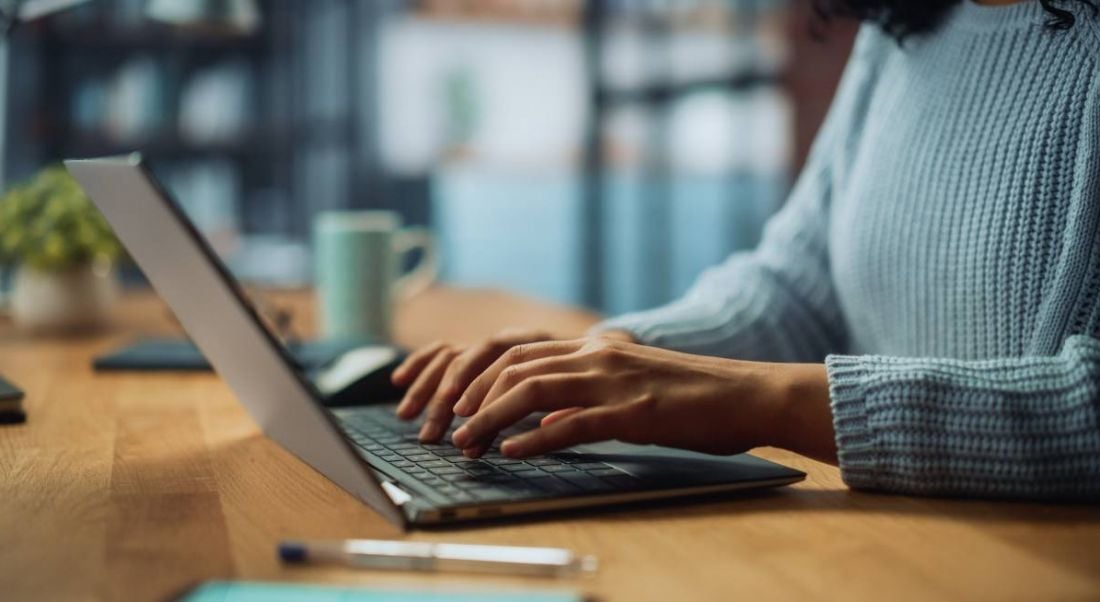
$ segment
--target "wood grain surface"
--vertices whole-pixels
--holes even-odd
[[[926,499],[848,492],[836,469],[777,450],[757,450],[760,455],[806,470],[810,478],[795,487],[716,500],[630,508],[443,530],[399,533],[366,507],[261,435],[224,384],[211,374],[95,374],[90,359],[135,335],[177,332],[166,308],[148,293],[128,296],[111,328],[101,334],[74,339],[31,338],[0,319],[0,372],[27,390],[28,423],[0,428],[0,600],[161,600],[202,579],[229,578],[430,587],[444,590],[509,587],[570,588],[607,601],[664,600],[1100,600],[1100,508],[1085,506]],[[593,578],[558,580],[351,571],[332,567],[284,567],[276,560],[275,545],[282,538],[346,538],[351,537],[559,546],[597,555],[602,567]],[[405,304],[398,313],[397,338],[410,347],[436,339],[469,342],[508,326],[536,326],[567,336],[583,332],[595,316],[498,292],[435,289]],[[311,302],[305,292],[263,293],[274,305],[292,308],[300,332],[312,331]]]

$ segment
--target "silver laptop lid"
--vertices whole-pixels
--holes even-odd
[[[326,409],[321,406],[315,389],[293,366],[281,345],[270,334],[240,291],[236,282],[185,216],[155,180],[138,153],[129,156],[82,160],[68,160],[64,163],[114,229],[118,237],[163,299],[168,303],[191,338],[230,387],[265,434],[394,523],[406,527],[406,517],[387,495],[364,461],[352,450]]]

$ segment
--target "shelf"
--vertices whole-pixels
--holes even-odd
[[[279,148],[273,135],[243,135],[236,139],[224,141],[196,142],[188,140],[174,133],[166,133],[144,136],[130,140],[116,140],[107,135],[90,132],[82,132],[71,137],[63,147],[65,155],[76,157],[108,156],[125,154],[135,151],[139,151],[149,156],[182,159],[211,155],[231,156],[236,158],[245,159],[255,156],[268,157]]]
[[[340,118],[313,118],[293,126],[288,124],[281,127],[261,129],[248,129],[231,139],[220,141],[195,141],[182,136],[172,128],[139,136],[129,140],[120,140],[105,132],[91,131],[76,131],[61,144],[62,151],[68,156],[107,156],[139,151],[154,157],[179,158],[183,159],[209,155],[223,155],[245,160],[255,156],[268,160],[273,155],[315,137],[330,141],[334,144],[348,144],[352,133],[347,120]]]
[[[108,24],[64,25],[44,25],[27,29],[40,36],[49,44],[59,48],[73,51],[118,52],[181,50],[253,52],[264,48],[267,41],[263,34],[251,34],[246,36],[194,31],[151,22],[142,25],[126,26]]]
[[[738,92],[779,85],[781,80],[779,74],[764,72],[747,72],[724,78],[706,79],[677,83],[652,84],[630,89],[597,88],[595,92],[595,102],[603,106],[630,104],[664,104],[690,94],[710,90],[731,91]]]

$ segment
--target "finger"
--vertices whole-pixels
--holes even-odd
[[[471,458],[478,458],[482,456],[490,449],[491,445],[489,444],[482,444],[467,448],[462,450],[464,456]]]
[[[516,333],[497,336],[459,355],[448,367],[428,408],[429,415],[435,416],[449,424],[455,414],[454,409],[455,403],[470,383],[504,353],[515,345],[531,341],[529,337],[541,337],[542,333],[525,331]]]
[[[460,416],[470,416],[476,412],[504,370],[511,366],[533,361],[539,359],[573,353],[582,347],[583,341],[556,341],[518,345],[511,348],[496,360],[475,379],[473,380],[454,407],[455,413]]]
[[[501,371],[495,381],[474,413],[482,411],[510,390],[530,378],[547,375],[580,372],[587,368],[574,354],[547,357],[509,366]]]
[[[540,421],[540,426],[544,427],[557,422],[584,409],[581,407],[575,407],[573,408],[569,408],[562,410],[555,411],[543,417]]]
[[[523,330],[513,329],[504,331],[464,353],[453,363],[440,386],[446,400],[453,405],[474,379],[488,368],[502,355],[517,345],[547,341],[551,337],[547,332],[539,330]]]
[[[534,412],[555,410],[592,405],[589,400],[599,398],[592,395],[591,386],[578,374],[552,374],[527,378],[501,396],[497,402],[483,407],[480,411],[455,432],[452,438],[455,446],[463,449],[492,441],[498,433]]]
[[[421,377],[424,381],[424,386],[417,392],[416,405],[416,412],[420,413],[422,409],[433,396],[448,366],[459,353],[453,350],[444,350],[437,355],[437,359],[432,362]],[[418,434],[419,441],[426,443],[439,441],[450,422],[450,415],[445,419],[439,416],[427,416]],[[422,382],[419,378],[417,383]]]
[[[402,386],[407,386],[411,384],[420,373],[429,363],[434,358],[436,354],[446,346],[443,342],[437,341],[416,350],[405,358],[405,360],[395,368],[391,375],[391,380],[395,385]]]
[[[398,407],[397,412],[398,416],[404,419],[411,419],[419,415],[425,405],[437,388],[438,383],[455,352],[446,348],[438,351],[427,365],[419,374],[413,383],[408,389]]]
[[[453,407],[457,396],[451,390],[455,381],[454,372],[465,369],[469,364],[469,354],[481,354],[485,348],[480,347],[458,354],[447,366],[439,383],[423,411],[425,418],[425,427],[421,431],[430,430],[431,440],[438,438],[434,433],[438,430],[442,435],[452,422],[455,416]],[[491,358],[485,364],[491,363]],[[432,424],[431,428],[426,426]]]
[[[483,372],[512,345],[493,341],[486,341],[466,351],[452,362],[442,380],[439,389],[440,402],[448,404],[449,413],[459,397],[476,377]]]
[[[623,430],[629,421],[624,406],[601,406],[572,412],[548,425],[506,439],[501,445],[501,454],[514,458],[527,458],[587,443],[627,438]]]

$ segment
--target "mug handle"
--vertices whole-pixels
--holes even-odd
[[[407,298],[417,295],[431,286],[436,280],[438,273],[438,264],[435,251],[434,238],[427,228],[419,227],[410,227],[397,232],[394,241],[394,248],[397,255],[402,258],[408,253],[418,249],[422,251],[422,257],[416,266],[406,274],[397,279],[394,290],[398,298]]]

